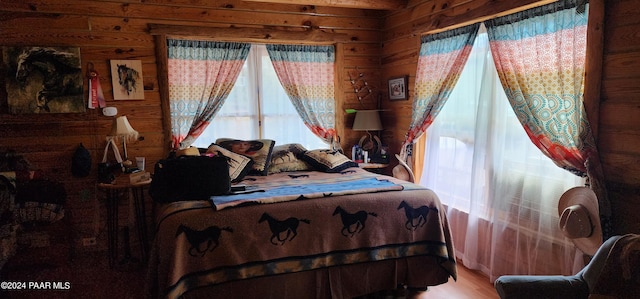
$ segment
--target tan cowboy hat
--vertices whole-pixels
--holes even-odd
[[[602,228],[600,222],[597,198],[594,192],[588,187],[574,187],[565,192],[560,198],[558,206],[558,212],[560,216],[559,227],[565,236],[571,239],[578,248],[584,253],[593,256],[603,242]]]
[[[415,178],[413,173],[411,169],[405,162],[398,154],[394,154],[398,161],[400,163],[392,169],[392,173],[393,177],[403,180],[411,182],[415,182]]]
[[[188,147],[188,148],[176,150],[176,157],[185,156],[199,156],[200,154],[200,153],[197,147]]]

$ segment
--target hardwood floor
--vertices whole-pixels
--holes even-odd
[[[405,290],[383,291],[355,298],[353,299],[500,299],[488,277],[478,271],[470,270],[458,263],[458,277],[457,281],[450,279],[447,283],[429,288],[427,291],[419,294],[410,294]]]
[[[0,298],[19,299],[41,299],[45,298],[62,299],[88,298],[105,299],[112,298],[135,299],[145,298],[144,285],[146,271],[144,267],[129,268],[124,271],[119,271],[109,268],[106,252],[97,252],[78,255],[70,262],[58,261],[51,263],[38,263],[18,265],[10,264],[2,272],[1,281],[28,282],[69,282],[69,290],[15,290],[9,291],[0,289]]]
[[[62,282],[70,282],[70,290],[0,291],[0,298],[38,299],[47,298],[58,298],[62,299],[73,298],[119,298],[132,299],[145,298],[144,285],[146,271],[144,267],[129,269],[125,271],[116,271],[108,266],[106,251],[75,256],[72,262],[60,263],[17,266],[11,264],[0,273],[1,281]],[[458,281],[451,280],[447,283],[433,287],[419,296],[418,299],[495,299],[499,298],[488,278],[481,273],[464,268],[461,264],[458,264]],[[387,296],[369,297],[370,298],[388,298]],[[397,299],[406,298],[400,295]]]
[[[458,280],[454,281],[452,280],[445,284],[429,288],[429,290],[418,297],[420,299],[500,299],[489,279],[485,275],[478,271],[470,270],[458,263]]]

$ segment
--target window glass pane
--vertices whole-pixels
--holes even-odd
[[[323,148],[329,147],[305,126],[279,81],[271,62],[265,46],[254,44],[238,79],[224,105],[201,136],[192,145],[199,147],[206,147],[219,138],[256,139],[260,138],[276,140],[276,144],[299,143],[308,149]]]
[[[250,53],[234,86],[224,104],[206,129],[193,144],[193,146],[200,147],[207,147],[218,138],[256,139],[260,135],[256,129],[258,125],[258,108],[256,99],[257,97],[256,89],[251,86],[255,86],[255,64],[250,62],[254,59]]]
[[[265,138],[276,140],[277,144],[296,143],[301,143],[306,149],[327,148],[329,147],[306,127],[279,81],[269,57],[266,47],[262,46],[257,49],[260,53],[262,70],[260,83],[261,93],[261,108],[263,120],[263,126],[262,131]]]
[[[447,102],[438,116],[428,130],[422,184],[435,190],[444,204],[464,212],[469,212],[473,209],[484,217],[488,217],[490,212],[487,203],[496,206],[497,197],[506,201],[505,196],[491,197],[504,189],[526,190],[526,186],[544,184],[556,193],[550,196],[541,196],[539,192],[533,194],[540,196],[537,203],[552,206],[563,191],[573,186],[579,185],[582,179],[558,167],[531,142],[511,108],[499,80],[489,48],[487,34],[481,31],[478,35],[463,71]],[[552,209],[547,212],[552,214],[558,212]]]

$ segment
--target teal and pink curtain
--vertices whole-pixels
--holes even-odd
[[[271,60],[278,78],[306,126],[317,136],[321,138],[335,149],[340,149],[337,133],[335,127],[334,71],[335,57],[335,49],[333,45],[274,45],[266,45]]]
[[[443,107],[457,81],[468,58],[478,31],[479,23],[444,32],[422,36],[418,65],[422,66],[416,72],[412,117],[409,129],[400,154],[403,159],[407,160],[407,153],[414,139],[422,135],[431,124]]]
[[[604,185],[604,180],[595,140],[583,105],[588,11],[588,5],[582,13],[578,13],[576,8],[578,0],[563,0],[551,4],[502,17],[485,21],[491,50],[498,74],[512,108],[532,142],[557,165],[580,176],[588,176],[591,187],[598,196],[600,204],[600,211],[606,238],[610,228],[610,206]]]
[[[251,45],[247,43],[221,42],[189,40],[167,39],[168,53],[168,73],[169,95],[172,135],[172,148],[176,149],[189,147],[208,125],[225,101],[235,82],[247,57]]]

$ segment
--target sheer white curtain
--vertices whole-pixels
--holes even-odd
[[[510,106],[500,84],[490,52],[486,32],[483,25],[464,70],[446,105],[427,132],[424,169],[421,184],[435,191],[447,208],[457,254],[465,266],[483,271],[493,281],[502,274],[573,274],[583,265],[581,254],[576,253],[573,244],[561,234],[558,228],[557,202],[562,193],[571,187],[584,185],[584,180],[558,167],[531,143]]]
[[[276,141],[276,145],[290,143],[301,143],[306,149],[328,148],[328,145],[315,135],[305,126],[279,81],[276,75],[266,49],[265,45],[253,44],[246,62],[236,82],[225,103],[207,128],[192,145],[199,147],[207,147],[218,138],[257,139],[271,139]]]

